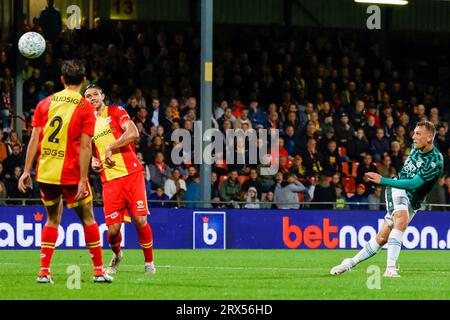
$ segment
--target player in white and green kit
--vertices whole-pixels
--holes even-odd
[[[370,172],[366,174],[371,182],[386,186],[386,202],[387,212],[383,226],[375,238],[366,243],[363,249],[351,259],[345,259],[341,264],[334,267],[329,272],[333,275],[339,275],[349,270],[361,262],[373,256],[387,243],[387,266],[384,277],[399,277],[398,270],[396,265],[401,249],[403,235],[409,223],[415,214],[421,207],[426,197],[443,173],[443,156],[433,144],[436,130],[433,124],[427,120],[417,123],[413,137],[414,144],[411,152],[399,174],[393,179],[385,178],[376,173]]]

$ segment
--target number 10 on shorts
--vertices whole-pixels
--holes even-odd
[[[226,249],[226,217],[225,212],[215,212],[193,211],[193,249]]]

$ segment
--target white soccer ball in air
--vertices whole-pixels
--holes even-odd
[[[44,52],[46,47],[46,43],[44,37],[38,33],[34,32],[28,32],[23,34],[19,40],[18,47],[21,54],[26,58],[30,59],[34,59],[40,57]]]

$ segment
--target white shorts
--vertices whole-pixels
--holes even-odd
[[[392,217],[395,212],[402,210],[409,212],[409,221],[410,223],[417,211],[413,209],[407,196],[406,191],[402,189],[398,189],[387,186],[385,190],[386,208],[387,212],[384,218],[391,228],[394,225]]]

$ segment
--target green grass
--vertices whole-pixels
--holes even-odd
[[[386,251],[381,252],[370,260],[363,263],[353,270],[340,276],[329,276],[329,269],[346,257],[353,255],[357,251],[258,250],[195,251],[189,250],[155,250],[157,274],[152,276],[144,275],[141,250],[125,250],[125,258],[113,284],[92,284],[92,269],[87,251],[79,250],[56,250],[52,264],[52,272],[55,285],[37,285],[35,279],[39,264],[39,251],[4,251],[0,252],[0,299],[178,299],[182,300],[199,299],[276,299],[280,300],[293,299],[450,299],[450,251],[402,251],[400,259],[401,278],[391,279],[381,278],[381,289],[369,290],[366,285],[369,275],[366,269],[371,265],[380,266],[381,276],[384,271]],[[66,272],[69,265],[80,265],[82,282],[80,290],[69,290],[66,285],[69,276]],[[109,261],[111,253],[105,250],[104,255],[105,262]]]

